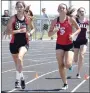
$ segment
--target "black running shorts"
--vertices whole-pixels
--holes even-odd
[[[10,51],[12,54],[16,54],[20,52],[19,51],[20,47],[25,46],[28,51],[29,45],[30,44],[25,44],[21,45],[21,44],[10,43]]]
[[[81,45],[87,45],[88,41],[86,38],[85,40],[75,41],[73,41],[74,47],[74,48],[78,48],[79,49]]]
[[[73,44],[65,45],[56,44],[56,50],[61,49],[65,51],[73,51]]]

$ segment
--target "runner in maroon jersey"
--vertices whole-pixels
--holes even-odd
[[[22,70],[23,66],[23,58],[27,51],[29,47],[28,31],[27,30],[28,20],[24,14],[25,6],[24,2],[18,1],[16,4],[16,6],[17,14],[16,14],[10,18],[10,19],[7,25],[7,29],[5,30],[7,30],[7,34],[11,34],[12,36],[12,38],[10,42],[10,51],[12,55],[13,59],[15,63],[16,69],[16,75],[15,88],[16,88],[20,87],[20,83],[23,90],[25,87],[25,81]]]
[[[86,34],[87,36],[87,28],[89,24],[89,22],[87,18],[85,16],[86,11],[85,8],[81,7],[77,10],[77,13],[76,20],[79,25],[81,29],[81,31],[78,35],[76,39],[75,41],[74,39],[74,62],[76,62],[77,63],[78,61],[78,72],[76,76],[78,77],[76,78],[81,78],[80,73],[83,63],[84,59],[84,55],[86,51],[87,47],[88,40]]]
[[[67,5],[65,4],[60,4],[58,8],[59,15],[60,16],[52,21],[50,29],[48,33],[48,36],[51,36],[55,34],[56,33],[57,33],[56,48],[56,57],[58,62],[59,72],[61,77],[64,84],[65,85],[61,88],[63,89],[67,89],[68,87],[67,81],[66,77],[65,68],[70,68],[72,65],[73,55],[74,53],[72,52],[73,44],[72,38],[80,32],[80,28],[75,20],[72,16],[72,12],[73,13],[75,9],[74,10],[71,6],[71,8],[67,8]],[[77,30],[76,32],[72,33],[72,26],[76,28]]]

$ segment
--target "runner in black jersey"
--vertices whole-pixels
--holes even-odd
[[[84,55],[86,51],[88,41],[87,36],[87,30],[89,23],[88,19],[85,17],[85,11],[86,13],[85,8],[81,7],[77,10],[77,13],[76,20],[79,25],[81,29],[81,31],[78,35],[76,39],[75,41],[74,39],[74,61],[77,62],[78,62],[78,72],[76,76],[78,77],[76,78],[82,78],[80,77],[80,73],[83,63],[84,59]]]
[[[18,1],[17,3],[16,1],[16,6],[17,14],[16,14],[10,18],[10,19],[7,25],[7,29],[5,30],[7,30],[7,34],[11,34],[12,36],[10,43],[10,51],[12,55],[13,59],[15,63],[16,69],[16,75],[15,88],[16,88],[20,87],[20,83],[23,90],[25,87],[25,81],[22,70],[23,66],[23,58],[27,51],[29,47],[29,36],[27,36],[32,34],[30,33],[29,33],[27,29],[28,25],[28,20],[27,16],[25,16],[24,12],[26,7],[24,3],[25,2]]]

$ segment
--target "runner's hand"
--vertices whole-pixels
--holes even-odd
[[[53,31],[56,32],[58,32],[60,28],[56,26],[55,26]]]
[[[20,33],[26,33],[26,28],[22,28],[21,30],[20,28]]]
[[[73,41],[73,37],[75,36],[71,35],[70,34],[69,38],[72,42]]]

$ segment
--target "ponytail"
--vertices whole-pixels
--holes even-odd
[[[29,13],[27,12],[29,12],[30,16],[33,16],[33,13],[30,9],[30,5],[26,7],[25,12]]]
[[[72,7],[72,6],[67,9],[67,14],[65,15],[72,17],[74,15],[72,15],[74,11],[75,13],[75,8]]]

